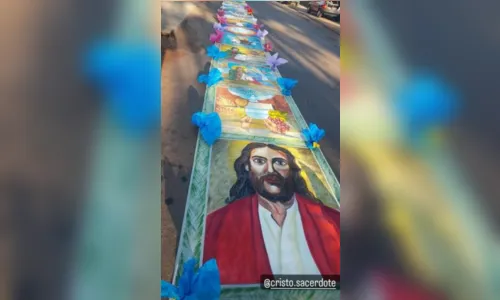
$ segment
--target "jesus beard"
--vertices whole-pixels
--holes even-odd
[[[280,173],[274,172],[259,177],[251,176],[252,185],[257,194],[270,201],[276,203],[278,202],[285,203],[291,200],[295,191],[295,187],[293,179],[290,177],[285,178]],[[276,187],[280,189],[279,193],[272,193],[265,189],[265,182]]]

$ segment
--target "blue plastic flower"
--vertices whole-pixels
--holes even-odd
[[[218,59],[225,58],[229,55],[227,54],[229,53],[220,51],[220,50],[216,45],[212,45],[206,48],[208,56],[214,59]]]
[[[206,83],[209,87],[223,80],[222,74],[219,69],[214,68],[210,70],[208,74],[203,74],[198,76],[198,81],[201,83]]]
[[[160,71],[161,63],[156,46],[148,43],[127,44],[111,41],[105,41],[94,44],[85,54],[84,61],[84,73],[95,81],[104,94],[105,104],[123,127],[130,132],[142,134],[152,129],[159,128],[161,119]]]
[[[191,259],[184,263],[183,273],[179,280],[178,287],[164,281],[161,282],[161,298],[173,298],[179,300],[218,300],[220,297],[221,288],[219,271],[215,259],[208,260],[196,273],[195,268],[197,262],[195,259]]]
[[[298,82],[298,80],[287,78],[278,78],[277,81],[281,89],[282,94],[286,96],[290,96],[291,94],[291,89],[293,89],[296,85]]]
[[[307,128],[302,130],[302,133],[304,137],[304,139],[308,148],[311,149],[319,147],[319,142],[325,135],[325,130],[319,128],[316,124],[310,122],[308,130]]]
[[[192,115],[192,123],[200,128],[200,130],[202,137],[208,145],[214,144],[217,139],[221,136],[222,130],[222,123],[219,115],[215,112],[211,113],[206,113],[198,112]]]
[[[407,138],[413,141],[418,140],[431,130],[442,127],[450,123],[457,116],[459,101],[459,97],[458,92],[441,78],[434,74],[425,72],[426,73],[420,73],[412,77],[410,81],[405,85],[399,94],[395,102],[395,110],[403,124],[402,125],[405,130]]]
[[[161,298],[171,298],[178,299],[179,297],[179,295],[177,293],[177,288],[173,285],[170,283],[163,280],[161,280]]]

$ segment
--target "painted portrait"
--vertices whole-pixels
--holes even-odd
[[[283,96],[275,90],[265,89],[258,89],[242,86],[221,86],[216,87],[215,94],[215,110],[221,118],[222,122],[222,132],[229,133],[274,138],[286,141],[295,141],[298,143],[302,140],[299,126],[288,104]]]
[[[340,274],[340,214],[337,203],[318,164],[309,150],[254,142],[221,140],[213,146],[211,162],[211,172],[204,242],[203,262],[215,257],[219,268],[221,284],[225,285],[258,284],[262,274],[310,274],[335,275]]]

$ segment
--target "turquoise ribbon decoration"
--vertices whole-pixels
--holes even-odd
[[[223,80],[222,74],[219,69],[213,68],[215,69],[211,69],[208,74],[203,74],[198,76],[198,82],[202,83],[206,83],[208,87],[210,87],[218,82]]]
[[[319,142],[325,135],[325,130],[319,128],[316,124],[312,123],[310,123],[308,128],[302,130],[302,133],[306,144],[309,149],[317,148],[319,146]]]
[[[109,106],[113,115],[128,132],[142,134],[154,128],[158,127],[161,122],[160,91],[160,77],[158,73],[160,58],[155,47],[149,43],[139,44],[129,44],[112,41],[103,41],[93,45],[86,54],[84,58],[85,73],[100,87],[104,95],[105,104]]]
[[[281,89],[281,93],[286,96],[290,96],[291,94],[291,89],[293,89],[296,85],[298,82],[298,80],[287,78],[279,78],[278,77],[277,82]]]
[[[192,115],[192,121],[193,124],[199,127],[202,137],[208,145],[213,145],[217,139],[221,136],[222,130],[222,123],[220,117],[217,112],[207,113],[198,112]]]
[[[220,50],[217,46],[213,45],[210,46],[206,48],[207,54],[207,56],[212,57],[210,58],[217,59],[225,58],[229,55],[227,54],[229,53],[220,51]]]
[[[184,263],[183,273],[181,276],[177,287],[172,284],[162,280],[161,283],[161,298],[173,298],[177,300],[219,300],[221,291],[220,276],[215,258],[208,261],[196,271],[195,268],[197,261],[193,258]]]

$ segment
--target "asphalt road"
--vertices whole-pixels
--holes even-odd
[[[292,95],[306,121],[315,123],[326,131],[326,135],[321,144],[321,148],[334,172],[339,175],[340,136],[339,134],[340,114],[340,36],[335,32],[327,28],[315,21],[301,16],[299,12],[289,9],[281,4],[270,2],[252,2],[251,6],[257,19],[264,24],[269,32],[268,38],[274,46],[273,52],[278,52],[280,57],[287,59],[288,63],[279,67],[280,73],[285,77],[297,79],[299,83],[294,89]]]
[[[162,45],[168,45],[169,49],[162,49],[162,180],[164,185],[162,212],[162,278],[169,279],[172,270],[178,239],[180,234],[193,162],[198,130],[190,123],[191,114],[201,110],[204,99],[205,86],[197,83],[196,79],[198,74],[209,67],[210,59],[206,56],[204,48],[209,45],[208,36],[213,30],[214,15],[221,4],[220,2],[196,2],[195,7],[176,29],[176,42],[164,40]],[[274,50],[290,62],[279,68],[283,77],[293,78],[299,81],[292,94],[306,121],[315,123],[326,130],[326,136],[321,143],[322,150],[335,173],[339,175],[339,155],[340,95],[339,84],[340,70],[339,61],[340,45],[338,33],[311,19],[305,18],[298,12],[276,3],[264,2],[251,2],[255,16],[266,26],[269,33],[268,38],[274,46]]]

